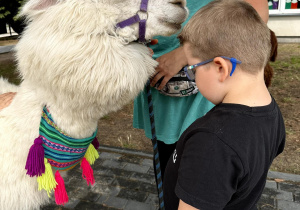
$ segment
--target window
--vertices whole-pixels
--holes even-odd
[[[287,15],[300,15],[300,0],[268,0],[270,17],[272,15],[278,14]]]

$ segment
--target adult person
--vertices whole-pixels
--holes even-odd
[[[155,74],[151,80],[151,86],[153,86],[162,79],[158,89],[151,88],[153,103],[155,125],[161,171],[162,178],[164,177],[164,173],[167,162],[174,150],[179,137],[186,128],[194,121],[198,118],[206,114],[214,105],[205,98],[199,93],[183,97],[173,97],[164,95],[159,92],[173,76],[177,74],[183,67],[187,65],[187,60],[177,37],[177,34],[169,37],[157,37],[159,43],[151,47],[153,48],[154,54],[153,58],[157,60],[159,64],[156,70]],[[134,101],[134,110],[133,125],[135,128],[144,129],[146,137],[152,138],[148,107],[147,93],[145,89]],[[267,1],[257,0],[245,0],[249,3],[257,10],[264,22],[268,21],[269,14]],[[213,0],[187,0],[187,6],[190,12],[188,19],[183,25],[184,26],[193,15],[201,8]]]

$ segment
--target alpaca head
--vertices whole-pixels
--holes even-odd
[[[146,35],[146,39],[150,39],[152,37],[156,35],[162,35],[167,36],[172,34],[176,32],[181,28],[181,24],[187,18],[187,14],[186,3],[184,0],[149,0],[149,4],[147,10],[147,14],[139,12],[138,13],[140,17],[147,20]],[[104,0],[107,2],[121,10],[122,15],[117,18],[118,22],[130,17],[135,14],[139,11],[140,7],[141,0],[128,1],[118,0]],[[138,31],[138,24],[133,25],[122,29],[117,29],[117,33],[122,36],[127,37],[130,41],[137,38],[139,36]]]
[[[140,11],[140,5],[142,0],[29,0],[23,8],[22,13],[24,15],[29,19],[33,19],[43,13],[50,12],[52,7],[61,7],[65,6],[65,12],[71,13],[69,17],[72,21],[71,15],[76,15],[81,16],[85,12],[82,22],[87,21],[86,23],[91,27],[94,27],[95,33],[98,27],[104,28],[104,26],[109,28],[128,41],[132,41],[138,38],[138,23],[136,23],[123,29],[115,28],[116,23],[131,17],[138,13],[141,19],[147,19],[146,35],[146,39],[149,39],[154,36],[159,35],[168,36],[177,32],[181,28],[181,24],[186,20],[188,13],[186,6],[186,0],[148,0],[147,14]],[[107,20],[98,21],[99,15],[104,16],[100,13],[105,13]],[[82,11],[75,11],[79,8]],[[74,24],[70,24],[71,28]],[[69,21],[65,20],[66,24]]]
[[[123,105],[133,99],[143,88],[148,78],[152,74],[157,63],[151,59],[148,49],[140,44],[130,42],[138,38],[138,23],[121,29],[116,28],[116,24],[136,14],[140,7],[141,0],[29,0],[24,6],[21,14],[27,17],[28,24],[16,48],[16,55],[20,74],[26,83],[31,85],[36,90],[41,90],[45,103],[58,103],[62,101],[70,106],[81,108],[91,105],[100,109],[92,112],[100,111],[99,116],[118,109]],[[176,32],[180,28],[180,24],[185,20],[187,13],[184,0],[149,0],[148,7],[148,16],[146,28],[146,40],[155,35],[169,35]],[[66,104],[57,104],[62,108]]]

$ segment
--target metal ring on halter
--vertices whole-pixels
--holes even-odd
[[[136,12],[136,15],[138,15],[141,21],[142,20],[148,20],[148,12],[146,11],[140,10]],[[143,17],[139,14],[141,13],[146,15],[146,18],[142,19],[141,17]]]

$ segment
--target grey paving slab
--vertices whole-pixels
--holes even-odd
[[[143,173],[147,173],[150,167],[148,166],[143,166],[136,164],[129,163],[124,166],[124,170],[136,172]]]
[[[156,194],[157,193],[157,189],[155,184],[143,183],[141,183],[139,189],[139,190],[144,192]]]
[[[107,175],[102,175],[94,174],[94,177],[96,181],[97,179],[97,184],[109,185],[113,183],[112,182],[116,179],[114,178],[116,177]]]
[[[144,203],[135,201],[130,200],[132,201],[129,201],[127,205],[126,205],[124,210],[152,210],[156,209],[156,207],[149,204]]]
[[[273,179],[282,179],[286,181],[299,182],[300,182],[300,175],[290,174],[278,172],[273,171],[269,171],[268,174],[268,178]]]
[[[294,195],[294,198],[295,202],[296,202],[300,203],[300,192],[296,192]]]
[[[153,205],[158,207],[158,202],[159,202],[157,194],[152,194],[150,193],[147,198],[145,202],[145,203]]]
[[[267,188],[274,189],[278,189],[277,182],[276,182],[272,180],[267,180],[266,183],[265,187]]]
[[[300,192],[300,183],[290,183],[280,182],[278,186],[280,187],[277,187],[281,190],[295,193],[296,192]]]
[[[104,152],[100,152],[99,158],[102,159],[114,159],[116,160],[118,159],[123,155],[115,153]]]
[[[280,193],[276,195],[276,199],[278,200],[293,201],[294,199],[293,193],[284,191],[282,191],[281,190],[277,192]]]
[[[155,174],[154,173],[154,167],[152,167],[154,166],[150,167],[147,173],[151,175],[153,175],[153,178]]]
[[[270,196],[266,194],[262,194],[262,195],[257,205],[260,210],[269,210],[269,209],[271,210],[276,209],[277,203],[277,202],[274,197],[270,197]]]
[[[117,148],[105,146],[101,145],[103,146],[100,146],[98,150],[101,151],[103,151],[115,153],[131,155],[136,155],[134,156],[140,157],[152,159],[154,155],[140,151],[124,149],[122,148]]]
[[[131,179],[139,181],[148,183],[153,184],[155,181],[154,174],[152,175],[145,173],[134,172],[130,178]]]
[[[117,208],[109,207],[105,206],[101,204],[89,202],[84,201],[80,201],[82,202],[79,202],[77,206],[73,209],[78,210],[117,210]]]
[[[123,168],[126,164],[127,163],[121,162],[119,162],[115,160],[105,160],[102,165],[108,168]]]
[[[270,196],[268,197],[276,198],[276,197],[279,193],[277,189],[268,188],[264,188],[262,195],[263,194]]]
[[[121,169],[116,168],[112,168],[108,170],[107,175],[112,176],[119,176],[124,178],[128,178],[132,176],[132,174],[136,173],[132,171],[128,171]]]
[[[114,197],[109,197],[105,202],[104,200],[103,204],[109,207],[113,207],[119,209],[124,209],[126,205],[128,202],[128,200],[126,199],[121,198],[117,197],[116,197],[112,196]]]
[[[153,166],[153,160],[151,159],[143,159],[142,163],[140,163],[144,166],[154,167]]]
[[[119,198],[128,199],[128,200],[132,200],[140,202],[145,202],[148,196],[148,193],[136,190],[129,189],[123,188],[118,195]]]
[[[293,202],[289,201],[282,200],[278,200],[278,209],[281,210],[300,210],[300,203]]]
[[[99,193],[101,195],[107,195],[114,196],[118,195],[121,190],[121,187],[119,186],[112,186],[100,184],[96,183],[98,184],[93,185],[95,186],[91,188],[91,191],[95,193]]]
[[[112,186],[119,186],[121,188],[125,188],[134,190],[138,190],[140,186],[141,182],[137,181],[138,180],[133,180],[121,177],[116,177],[116,178],[112,184]]]
[[[97,203],[102,204],[108,200],[110,196],[111,195],[100,195],[100,196],[96,202]]]
[[[100,194],[91,192],[90,190],[88,193],[82,200],[90,202],[95,202],[102,196]]]
[[[69,198],[69,202],[64,205],[65,208],[68,209],[73,209],[77,206],[80,201],[81,200],[74,198],[76,199],[72,198]]]
[[[143,159],[144,158],[137,157],[133,155],[122,155],[119,160],[122,162],[130,163],[135,164],[136,164],[140,165],[142,163]]]
[[[94,175],[104,175],[111,176],[114,174],[110,174],[110,171],[111,169],[101,166],[97,167],[93,167]]]
[[[11,45],[7,46],[0,46],[0,54],[5,53],[11,52],[13,50],[14,46],[15,45]]]

